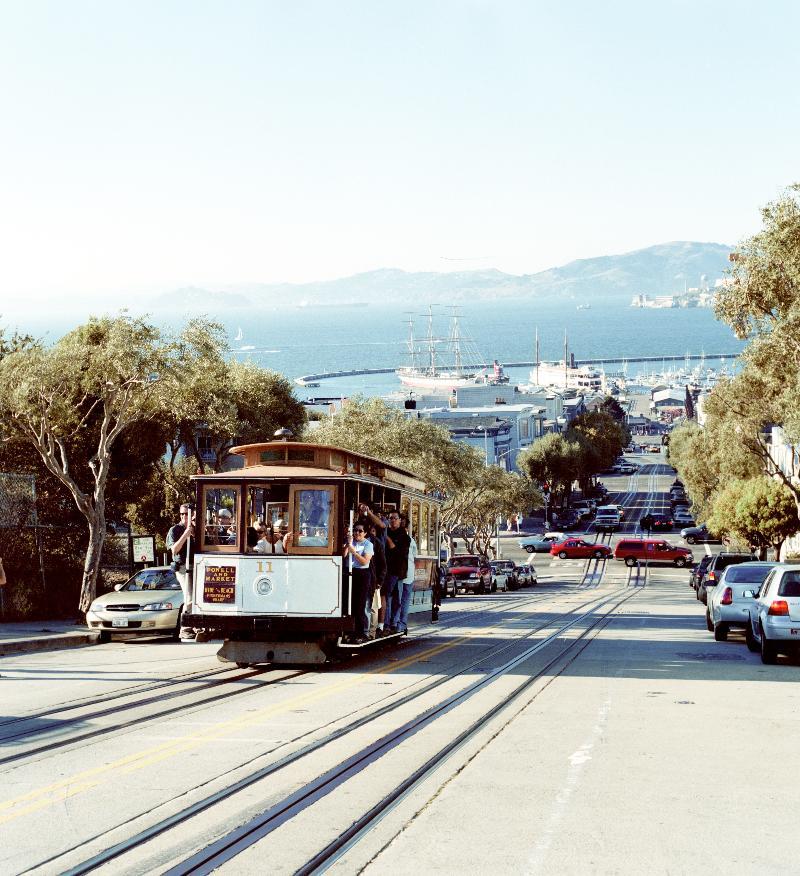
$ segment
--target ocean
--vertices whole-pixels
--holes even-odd
[[[458,306],[462,331],[471,338],[485,362],[532,361],[537,328],[542,361],[562,359],[565,329],[571,351],[577,360],[648,356],[683,356],[688,353],[735,357],[744,346],[726,325],[716,320],[712,310],[703,308],[648,309],[630,308],[627,299],[591,300],[591,308],[578,310],[577,304],[589,303],[572,299],[482,301]],[[234,355],[280,372],[291,378],[312,373],[367,368],[391,368],[410,363],[407,346],[409,314],[414,316],[416,337],[423,338],[427,330],[427,306],[424,302],[398,306],[369,302],[361,306],[342,306],[244,310],[208,315],[226,326]],[[298,397],[320,396],[381,395],[402,390],[394,374],[352,376],[326,380],[317,388],[297,388]],[[41,313],[2,318],[2,326],[55,340],[80,322],[80,318]],[[169,330],[178,330],[187,318],[184,313],[154,313],[151,321]],[[446,307],[434,307],[434,331],[446,334],[450,312]],[[529,368],[506,369],[513,382],[527,382]],[[648,370],[645,366],[629,362],[628,376]],[[660,364],[648,366],[650,372],[662,370]],[[620,364],[613,364],[608,370],[619,370]],[[234,339],[241,328],[241,340]],[[709,357],[707,365],[717,366]]]

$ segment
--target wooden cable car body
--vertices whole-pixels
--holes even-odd
[[[228,472],[195,476],[196,510],[191,607],[182,620],[184,625],[215,631],[225,639],[219,659],[239,663],[321,663],[338,653],[354,649],[342,640],[355,630],[349,561],[342,556],[347,533],[363,502],[375,511],[397,510],[409,516],[409,531],[418,545],[408,623],[433,620],[438,600],[438,560],[440,501],[426,494],[424,481],[412,473],[368,456],[328,446],[284,441],[234,447],[233,452],[244,457],[244,466]],[[278,537],[284,528],[288,531],[285,554],[282,543],[255,546],[253,526],[258,520]]]

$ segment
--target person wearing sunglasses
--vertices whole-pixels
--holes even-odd
[[[344,551],[344,558],[350,560],[351,566],[352,596],[351,610],[355,621],[355,628],[354,635],[350,641],[354,644],[363,644],[367,639],[371,619],[370,588],[370,562],[373,555],[373,545],[366,537],[365,527],[361,524],[356,524],[348,538]]]

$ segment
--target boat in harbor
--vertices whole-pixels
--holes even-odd
[[[609,391],[608,383],[604,369],[591,365],[576,365],[574,354],[569,352],[567,334],[564,335],[564,358],[557,362],[544,362],[540,360],[538,331],[537,329],[535,344],[535,360],[529,375],[530,386],[552,387],[560,389],[575,389],[585,393],[604,393]]]
[[[432,308],[429,307],[427,336],[420,344],[415,337],[413,317],[409,318],[409,335],[408,346],[411,364],[397,369],[395,373],[404,386],[420,389],[450,392],[462,387],[479,384],[508,383],[508,378],[503,372],[503,367],[496,359],[490,370],[486,365],[464,363],[477,363],[480,357],[474,343],[461,330],[458,314],[453,312],[448,337],[438,337],[434,334]]]

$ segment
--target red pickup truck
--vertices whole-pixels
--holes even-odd
[[[445,587],[445,593],[455,596],[459,589],[472,592],[483,593],[491,589],[491,569],[487,559],[475,555],[454,555],[448,561],[446,570]]]

